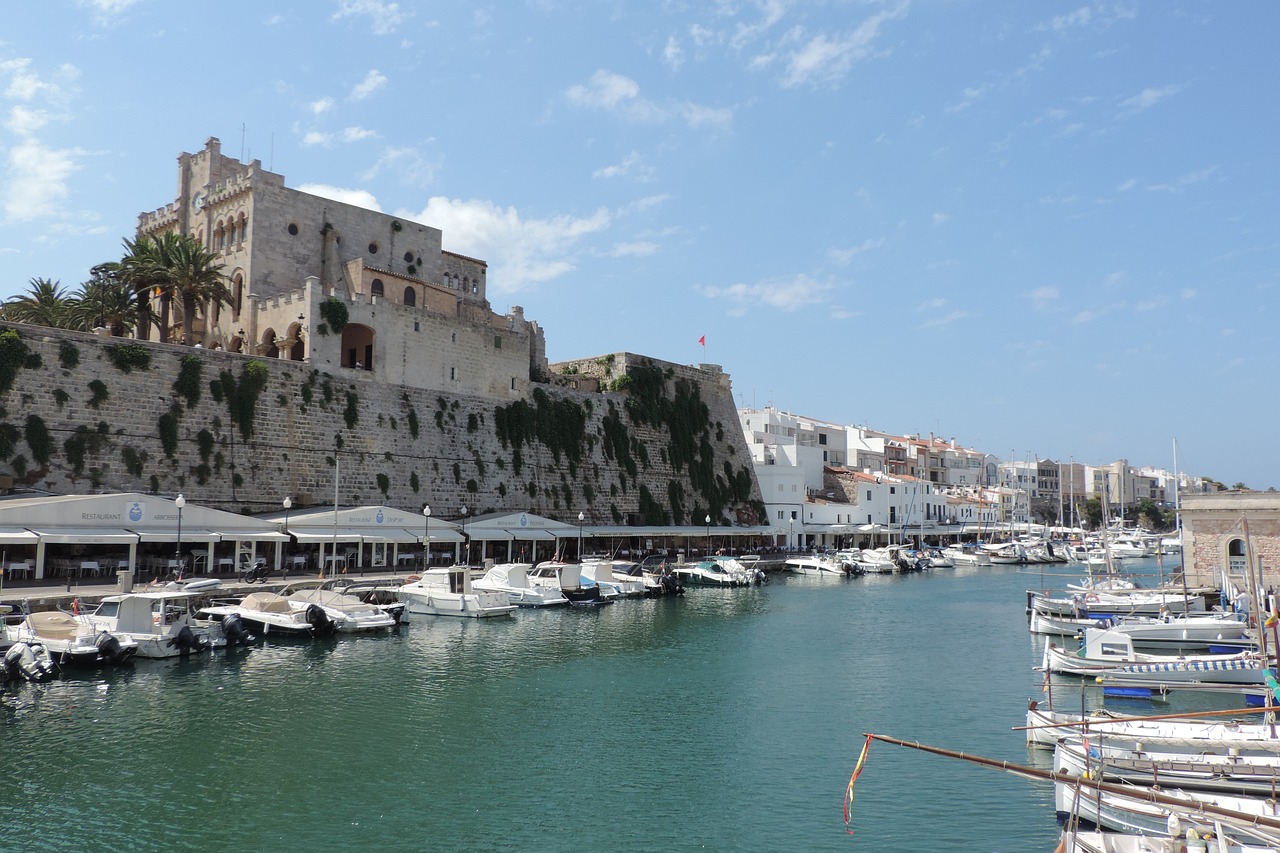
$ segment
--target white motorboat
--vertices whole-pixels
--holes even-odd
[[[78,616],[60,611],[44,611],[28,614],[22,622],[8,627],[6,631],[10,641],[25,643],[30,646],[43,645],[58,664],[93,665],[121,665],[131,662],[137,653],[137,643],[126,634],[96,628]]]
[[[618,578],[616,573],[617,567],[633,565],[624,561],[615,561],[611,559],[588,559],[581,562],[580,575],[582,585],[598,584],[605,595],[613,597],[626,597],[645,596],[646,586],[642,580],[631,578],[624,580]]]
[[[318,606],[333,623],[338,633],[368,633],[388,630],[396,625],[396,620],[378,607],[364,602],[354,596],[323,587],[319,581],[310,581],[303,584],[293,584],[279,594],[287,600],[292,608],[305,613],[312,605]]]
[[[532,565],[525,563],[494,564],[483,577],[472,581],[472,588],[482,592],[505,593],[510,604],[520,607],[541,607],[565,605],[567,600],[558,587],[530,584],[529,575]]]
[[[1027,591],[1028,610],[1038,610],[1047,615],[1068,616],[1076,618],[1098,618],[1139,615],[1158,616],[1165,612],[1176,613],[1200,613],[1206,610],[1205,596],[1201,594],[1183,591],[1133,589],[1128,591],[1077,592],[1067,597],[1054,597],[1042,592]]]
[[[556,560],[549,560],[538,563],[528,572],[528,578],[531,585],[559,591],[567,599],[568,605],[576,607],[590,607],[611,604],[613,599],[604,595],[603,590],[598,586],[582,586],[580,564],[563,562]]]
[[[613,577],[619,581],[636,582],[643,584],[645,597],[682,594],[684,589],[670,572],[668,565],[664,562],[657,564],[654,571],[647,570],[644,564],[615,562],[613,564]]]
[[[194,605],[196,599],[207,594],[208,586],[194,591],[179,588],[106,596],[96,609],[81,618],[98,630],[126,634],[136,642],[138,657],[157,659],[173,657],[227,647],[227,639],[219,625],[209,623],[197,624]]]
[[[218,623],[228,638],[244,640],[242,634],[246,629],[261,637],[287,637],[309,639],[332,635],[336,629],[336,623],[320,605],[312,605],[302,609],[295,608],[287,597],[273,592],[257,591],[246,595],[242,598],[218,601],[198,609],[196,619]]]
[[[353,580],[342,577],[325,581],[325,588],[335,590],[345,595],[351,596],[366,604],[376,607],[389,616],[398,624],[404,619],[406,604],[399,599],[401,584],[398,580],[390,583],[371,580]]]
[[[957,546],[943,548],[944,555],[950,558],[955,565],[978,566],[991,565],[989,554],[981,549]]]
[[[1104,708],[1085,714],[1042,709],[1037,706],[1028,710],[1026,720],[1027,746],[1052,749],[1060,739],[1087,735],[1100,741],[1139,751],[1151,746],[1160,751],[1179,751],[1194,754],[1216,750],[1234,750],[1240,756],[1263,754],[1280,755],[1280,734],[1271,724],[1238,720],[1212,721],[1201,719],[1149,719],[1121,716]]]
[[[0,662],[0,685],[21,682],[37,682],[46,680],[52,676],[56,669],[52,656],[46,647],[41,643],[14,642],[7,647]]]
[[[801,555],[787,558],[784,563],[787,569],[793,573],[803,575],[810,575],[843,577],[849,574],[845,561],[835,555],[821,554]]]
[[[451,566],[425,570],[418,579],[405,584],[398,589],[399,599],[406,604],[407,613],[414,615],[433,615],[478,618],[510,615],[516,608],[505,592],[476,591],[472,587],[469,568],[464,566]]]
[[[1134,650],[1132,638],[1125,634],[1101,628],[1085,628],[1079,649],[1068,649],[1046,642],[1042,664],[1048,671],[1087,677],[1114,676],[1122,678],[1127,682],[1149,681],[1162,684],[1193,681],[1204,683],[1248,685],[1265,683],[1266,668],[1260,656],[1252,652],[1177,656],[1141,653]]]
[[[677,564],[672,568],[672,575],[685,586],[708,586],[737,587],[750,585],[752,580],[746,570],[735,571],[726,560],[707,559],[694,563]]]
[[[1063,832],[1057,850],[1073,853],[1178,853],[1195,849],[1189,845],[1198,839],[1179,839],[1135,833],[1104,832],[1097,830],[1074,829],[1069,825]],[[1213,844],[1212,848],[1206,842],[1197,849],[1219,853],[1276,853],[1280,848],[1266,845],[1265,838],[1252,843],[1232,837],[1221,838],[1211,831],[1208,835]],[[1239,833],[1239,839],[1247,839],[1247,833]]]

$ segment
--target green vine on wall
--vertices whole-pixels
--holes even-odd
[[[167,458],[174,460],[178,445],[178,430],[180,410],[176,402],[172,407],[158,418],[158,432],[163,452]]]
[[[261,360],[253,360],[244,366],[238,379],[228,370],[222,371],[218,380],[210,383],[211,395],[216,402],[226,401],[231,423],[238,428],[243,440],[248,441],[253,437],[257,402],[269,379],[268,367]]]
[[[95,379],[88,382],[88,387],[91,392],[91,396],[87,404],[95,410],[99,409],[100,405],[109,398],[109,393],[106,385],[101,380]]]
[[[33,459],[42,466],[47,465],[51,457],[52,449],[52,439],[48,428],[44,421],[37,415],[31,414],[26,420],[23,436],[26,443],[31,450]]]
[[[351,391],[346,391],[346,404],[343,416],[346,424],[349,429],[354,429],[359,420],[359,399],[355,392]]]
[[[345,303],[335,297],[331,296],[321,302],[319,306],[319,312],[324,322],[322,335],[331,332],[336,335],[340,334],[349,320],[349,312]]]
[[[140,344],[120,344],[108,346],[105,349],[108,358],[117,369],[126,374],[130,373],[134,370],[144,371],[149,369],[151,364],[151,351],[146,347]]]
[[[199,401],[201,394],[201,377],[203,362],[201,356],[188,355],[181,358],[178,376],[173,383],[173,388],[178,395],[185,399],[188,409],[194,408]]]
[[[5,393],[12,389],[14,382],[19,371],[25,367],[30,351],[16,330],[8,329],[0,333],[0,393]]]
[[[65,369],[69,370],[73,369],[79,365],[79,350],[73,342],[69,341],[61,341],[59,345],[59,361],[61,366]]]
[[[18,428],[13,424],[7,423],[0,423],[0,460],[8,460],[16,447],[17,443],[21,438],[21,434]]]

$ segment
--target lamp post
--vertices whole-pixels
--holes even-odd
[[[289,512],[292,505],[292,501],[290,496],[285,496],[282,503],[285,513],[283,531],[288,538],[285,543],[281,543],[282,551],[286,551],[282,564],[284,567],[282,574],[282,579],[287,578],[287,573],[288,569],[287,562],[289,556],[286,550],[291,541],[291,536],[288,525]]]
[[[584,514],[581,510],[577,515],[579,531],[578,544],[578,559],[581,564],[582,560],[583,528]]]
[[[429,521],[431,514],[431,509],[430,505],[424,505],[423,511],[424,519],[424,538],[423,561],[423,571],[425,572],[429,566]]]
[[[470,565],[470,541],[467,535],[466,524],[467,506],[462,506],[460,510],[460,515],[462,519],[464,540],[466,550],[465,555],[464,562],[466,565]]]
[[[705,518],[707,542],[706,548],[707,548],[706,553],[708,557],[711,555],[710,544],[710,538],[709,529],[711,521],[711,517],[708,513]]]
[[[789,521],[790,529],[790,533],[788,541],[788,549],[792,548],[795,544],[794,531],[794,516],[792,516]]]
[[[178,563],[178,568],[179,578],[183,573],[183,568],[181,554],[181,530],[183,509],[186,502],[184,496],[180,493],[175,500],[175,505],[178,511],[177,528],[176,556]]]

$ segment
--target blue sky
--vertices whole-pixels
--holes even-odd
[[[1172,467],[1175,437],[1182,470],[1256,488],[1280,485],[1280,460],[1260,446],[1276,429],[1277,132],[1275,36],[1280,7],[1264,2],[867,2],[763,0],[451,3],[309,0],[193,4],[152,0],[52,0],[9,8],[0,36],[0,297],[23,291],[34,276],[78,285],[92,264],[118,258],[141,213],[176,196],[176,156],[218,136],[227,155],[260,159],[290,185],[442,227],[446,249],[488,260],[490,301],[500,313],[517,304],[545,327],[552,361],[625,350],[726,368],[740,405],[773,405],[812,417],[903,433],[935,433],[998,455]]]

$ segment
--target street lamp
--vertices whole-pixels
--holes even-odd
[[[423,509],[424,521],[424,537],[423,560],[423,570],[425,571],[429,566],[429,521],[431,514],[431,509],[430,505],[424,505]]]
[[[464,561],[466,565],[470,565],[470,541],[467,535],[466,524],[467,506],[462,506],[460,510],[460,515],[462,519],[464,540],[466,549],[465,559]]]
[[[177,530],[176,556],[178,563],[178,569],[179,577],[181,577],[183,568],[181,557],[181,530],[183,509],[186,502],[184,496],[180,493],[175,500],[175,505],[178,511]]]
[[[578,520],[579,533],[578,542],[578,557],[580,563],[582,559],[583,529],[584,513],[580,511],[577,516]]]
[[[790,548],[794,547],[795,543],[794,530],[794,515],[792,515],[789,521],[790,528],[790,532],[788,542],[788,547]]]
[[[290,496],[286,496],[281,503],[285,511],[283,530],[284,534],[289,538],[285,543],[281,543],[282,550],[286,549],[291,541],[288,524],[289,511],[292,505],[292,501]],[[282,579],[287,577],[288,566],[286,562],[282,575]],[[285,560],[287,561],[289,555],[285,553]]]
[[[707,542],[706,548],[708,548],[706,552],[708,557],[711,555],[709,527],[711,522],[711,517],[708,513],[705,518]]]

